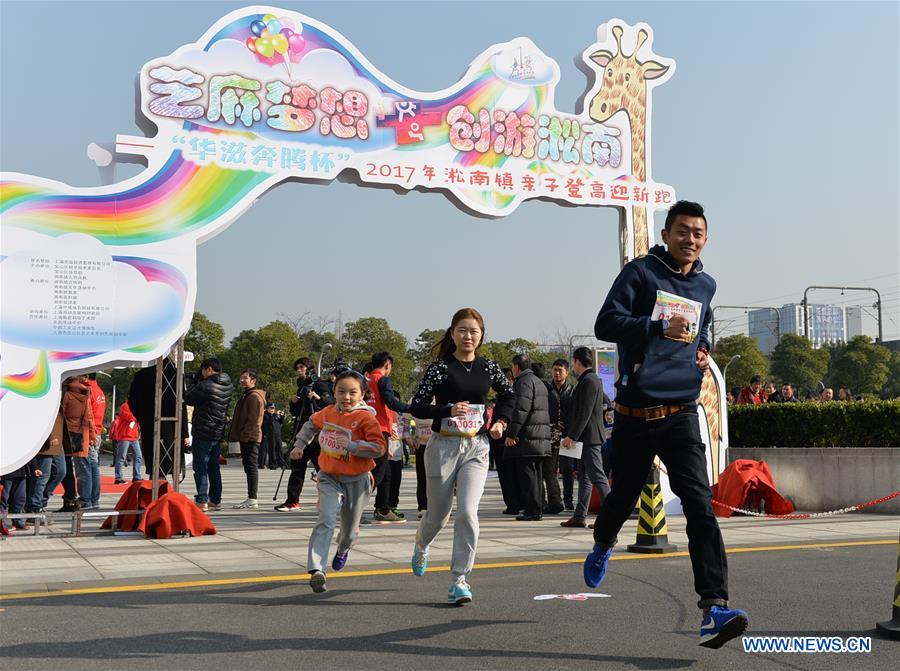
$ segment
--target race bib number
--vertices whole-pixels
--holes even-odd
[[[422,445],[426,444],[431,437],[433,432],[430,423],[424,423],[421,427],[417,425],[416,434],[416,439],[418,444]]]
[[[478,434],[479,430],[484,426],[484,417],[485,405],[469,405],[467,413],[463,416],[446,418],[442,419],[441,423],[440,434],[444,436],[465,437],[472,437]]]
[[[322,451],[331,457],[347,461],[351,457],[346,448],[351,439],[351,431],[343,427],[326,422],[323,427],[319,435],[319,444]]]

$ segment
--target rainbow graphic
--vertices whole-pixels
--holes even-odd
[[[0,389],[0,400],[4,397],[7,391],[32,399],[45,396],[50,391],[50,365],[49,358],[46,352],[41,352],[36,365],[32,370],[19,374],[5,375],[0,378],[2,385]]]

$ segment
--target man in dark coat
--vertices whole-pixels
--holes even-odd
[[[303,425],[312,414],[334,403],[333,389],[327,380],[312,378],[313,363],[308,357],[301,357],[294,362],[294,369],[297,376],[297,394],[290,399],[289,406],[290,413],[294,418],[292,433],[290,444]],[[289,459],[291,472],[287,487],[287,496],[285,502],[275,507],[276,512],[297,512],[301,510],[300,500],[309,461],[318,471],[318,457],[320,449],[315,438],[304,450],[301,459]]]
[[[569,364],[566,359],[557,359],[553,364],[551,371],[552,379],[551,383],[552,392],[550,396],[551,440],[551,449],[555,449],[558,454],[574,391],[574,386],[568,382]],[[577,466],[576,460],[566,456],[559,456],[558,462],[563,484],[562,493],[564,509],[568,511],[574,511],[574,478],[573,473]]]
[[[282,445],[282,418],[277,412],[277,407],[275,403],[267,403],[266,412],[263,418],[263,438],[260,453],[260,468],[267,468],[274,471],[280,468],[286,468]]]
[[[194,407],[192,418],[192,440],[193,470],[197,493],[195,500],[202,510],[212,509],[217,510],[221,508],[222,485],[219,459],[221,442],[229,406],[234,388],[233,384],[228,374],[222,370],[220,359],[209,357],[202,362],[197,382],[186,390],[184,398],[186,404]]]
[[[513,388],[515,395],[515,404],[506,433],[505,458],[515,458],[523,514],[516,517],[517,521],[536,521],[542,519],[542,462],[550,456],[550,421],[548,395],[545,384],[532,373],[530,357],[520,353],[512,359],[512,369],[515,380]]]
[[[135,374],[128,392],[128,403],[140,426],[142,442],[145,446],[144,455],[145,471],[152,477],[154,470],[154,448],[157,437],[154,432],[154,420],[156,380],[156,363],[142,369]],[[173,472],[175,445],[175,422],[165,421],[160,424],[160,462],[157,469],[161,480]],[[161,417],[174,417],[176,413],[176,391],[177,369],[174,363],[166,356],[163,368],[161,403]],[[183,402],[180,410],[182,419],[180,440],[186,444],[189,436],[186,407]],[[184,455],[181,451],[180,462],[180,472],[184,473]]]
[[[573,366],[578,379],[573,396],[564,438],[561,443],[562,447],[570,447],[577,442],[582,443],[582,453],[578,463],[578,499],[573,516],[568,520],[560,524],[565,527],[586,527],[586,519],[592,492],[592,485],[597,487],[601,500],[605,500],[610,490],[609,484],[603,468],[602,453],[602,446],[606,438],[603,420],[604,398],[602,381],[594,371],[593,353],[586,347],[578,347],[573,354]]]

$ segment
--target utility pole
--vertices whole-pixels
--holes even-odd
[[[804,329],[804,336],[809,340],[809,332],[808,295],[809,291],[814,289],[839,290],[843,293],[845,291],[863,291],[875,293],[876,297],[876,302],[874,306],[877,312],[878,336],[876,342],[883,343],[882,304],[880,293],[877,289],[870,287],[826,286],[828,285],[811,285],[806,288],[804,292],[802,302]]]
[[[780,312],[778,308],[767,306],[750,306],[728,305],[716,305],[711,312],[711,327],[712,331],[711,340],[711,346],[714,350],[717,335],[715,325],[715,312],[719,309],[742,309],[746,312],[752,310],[765,309],[774,312],[776,321],[776,343],[780,343],[780,339],[782,331],[781,326]]]

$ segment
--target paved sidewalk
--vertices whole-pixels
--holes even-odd
[[[0,542],[0,593],[28,592],[144,582],[167,582],[180,579],[203,579],[304,573],[308,538],[316,519],[314,483],[307,482],[301,499],[302,513],[277,513],[272,498],[280,471],[260,472],[260,509],[252,512],[229,509],[245,497],[245,478],[239,464],[223,468],[224,511],[209,513],[219,532],[214,536],[149,540],[133,534],[56,538],[21,532]],[[481,505],[481,532],[477,556],[479,562],[552,560],[582,557],[592,544],[591,530],[561,528],[558,523],[567,516],[546,516],[542,522],[519,522],[500,513],[503,508],[498,481],[492,472]],[[720,521],[727,548],[875,540],[898,540],[898,517],[874,514],[851,514],[810,520],[781,520],[738,517]],[[364,526],[347,569],[407,568],[417,525],[414,468],[405,468],[400,507],[409,520],[403,524]],[[431,549],[430,560],[432,567],[449,563],[452,538],[452,517],[447,529],[439,535]],[[669,541],[687,551],[684,517],[669,516]],[[627,522],[620,536],[620,548],[635,540],[636,521]],[[119,495],[102,495],[101,507],[112,509]],[[190,472],[181,490],[189,496],[194,492]],[[50,528],[66,532],[68,525],[60,524]],[[286,473],[278,503],[282,501],[287,479]],[[100,519],[85,526],[99,526]],[[54,498],[51,508],[59,504]]]

